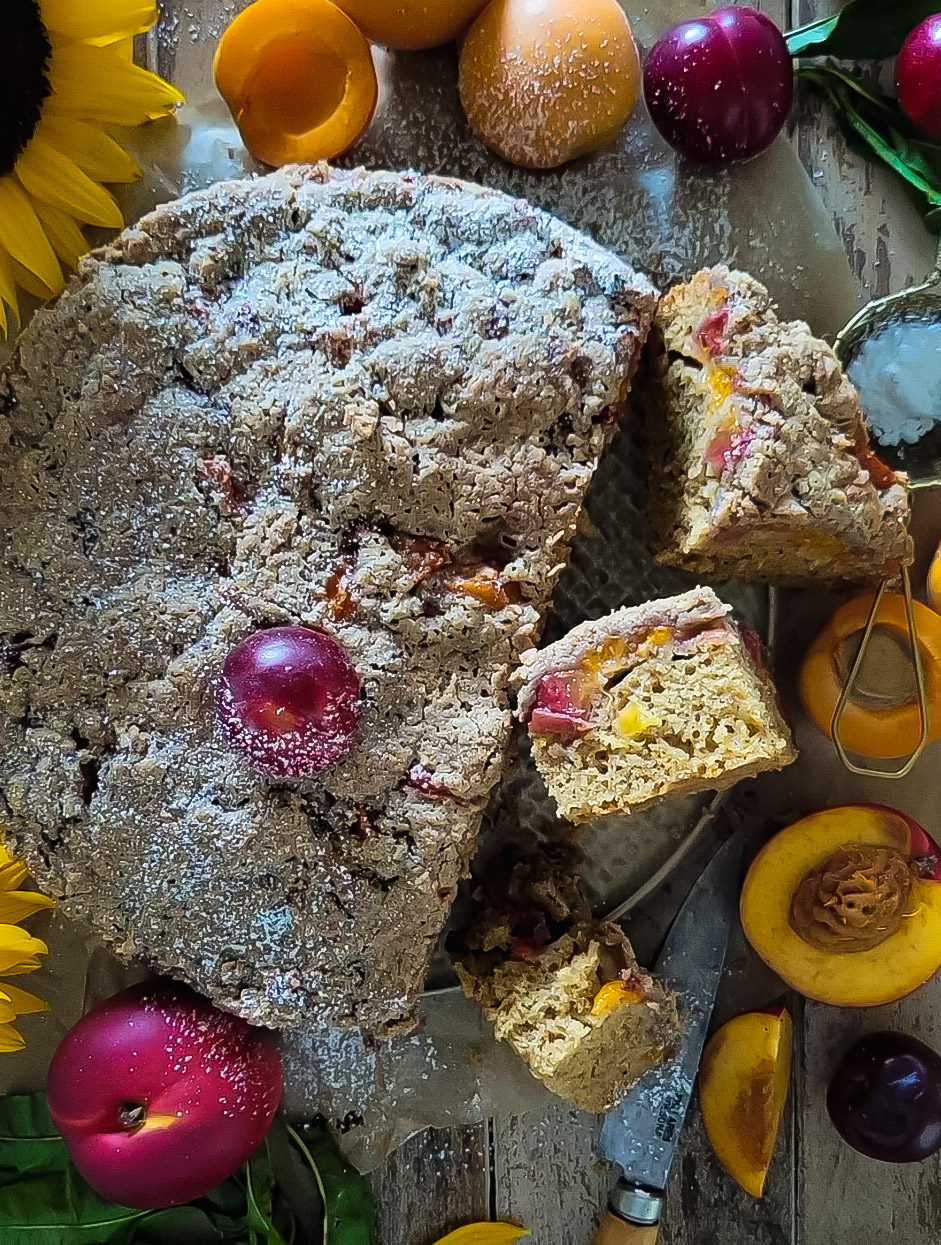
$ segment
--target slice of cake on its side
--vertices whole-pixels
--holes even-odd
[[[660,559],[704,576],[794,583],[869,580],[897,570],[912,559],[907,481],[884,465],[871,450],[856,394],[829,346],[812,336],[805,323],[778,321],[767,290],[749,275],[720,266],[699,272],[664,298],[656,320],[646,396],[648,437],[652,459],[651,508]]]
[[[730,609],[709,588],[699,588],[675,597],[617,611],[603,619],[582,623],[549,647],[526,654],[518,674],[518,715],[528,724],[536,763],[562,816],[578,823],[609,813],[637,811],[667,798],[731,786],[747,776],[788,765],[796,756],[788,729],[778,710],[773,683],[762,663],[760,645],[753,633],[741,632],[730,619]]]
[[[455,967],[466,994],[480,1003],[500,1040],[509,1043],[547,1088],[586,1111],[599,1112],[612,1108],[628,1087],[644,1073],[668,1058],[681,1033],[674,995],[639,966],[625,933],[614,923],[592,920],[565,851],[545,850],[538,860],[524,858],[505,870],[491,870],[498,881],[480,897],[480,910],[455,957]]]

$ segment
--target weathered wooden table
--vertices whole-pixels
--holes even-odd
[[[941,981],[935,981],[899,1005],[864,1014],[843,1012],[791,998],[797,1045],[793,1090],[784,1137],[763,1202],[747,1197],[723,1174],[704,1142],[695,1103],[675,1169],[661,1239],[664,1245],[769,1245],[795,1241],[805,1245],[934,1245],[941,1240],[941,1159],[909,1167],[888,1167],[862,1158],[841,1144],[827,1121],[823,1105],[825,1083],[838,1053],[858,1032],[898,1026],[941,1046]],[[448,1229],[468,1221],[509,1216],[530,1226],[535,1245],[588,1245],[605,1200],[609,1174],[592,1153],[599,1121],[557,1104],[544,1114],[492,1119],[476,1126],[428,1131],[405,1144],[373,1179],[380,1210],[381,1245],[429,1245]],[[789,135],[833,219],[857,282],[860,303],[913,283],[931,268],[935,247],[906,198],[886,173],[850,152],[816,97],[800,94]],[[809,751],[795,771],[743,793],[756,836],[804,811],[836,799],[879,798],[902,805],[932,824],[929,779],[935,767],[928,757],[907,785],[849,782],[808,732]],[[782,997],[782,984],[758,967],[737,933],[730,954],[731,971],[717,1006],[717,1018]],[[244,0],[162,0],[163,28],[180,33],[177,45],[185,51],[188,33],[214,39]],[[650,952],[669,915],[705,858],[706,843],[676,878],[632,920],[631,933],[642,952]],[[785,30],[836,10],[837,0],[757,0]],[[919,523],[935,541],[941,529],[941,506],[922,504]],[[174,77],[174,55],[162,51],[158,68]],[[808,629],[826,609],[818,602],[805,621]],[[675,0],[676,20],[686,15],[683,0]]]

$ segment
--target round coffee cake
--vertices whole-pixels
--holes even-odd
[[[483,806],[501,767],[509,731],[507,672],[535,637],[599,454],[617,420],[656,301],[652,285],[605,249],[532,205],[473,185],[412,174],[340,172],[317,166],[219,185],[160,208],[85,262],[64,296],[29,325],[0,391],[0,821],[43,885],[123,956],[139,955],[257,1023],[355,1023],[380,1032],[408,1024],[428,959],[472,852]],[[227,746],[215,710],[220,669],[234,646],[261,628],[314,628],[338,640],[362,684],[361,714],[352,750],[324,773],[292,778],[262,774]]]

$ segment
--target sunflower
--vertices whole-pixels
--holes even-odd
[[[88,248],[79,224],[118,229],[125,224],[119,205],[101,183],[131,182],[141,175],[141,168],[106,130],[111,126],[131,127],[167,115],[184,98],[171,84],[132,63],[132,37],[153,27],[159,15],[153,0],[0,0],[0,338],[5,336],[13,319],[18,319],[18,287],[44,300],[56,296],[66,284],[63,268],[73,268]]]
[[[48,953],[48,945],[21,928],[18,923],[40,910],[54,907],[54,900],[42,894],[17,889],[28,873],[27,865],[15,859],[0,843],[0,977],[15,976],[31,972],[40,967],[39,956]],[[26,1042],[11,1022],[19,1016],[47,1010],[48,1004],[36,996],[4,980],[0,982],[0,1054],[23,1049]]]

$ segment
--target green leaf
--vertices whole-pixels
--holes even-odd
[[[29,1176],[0,1190],[0,1240],[6,1245],[123,1245],[134,1240],[135,1225],[149,1213],[104,1202],[77,1174],[67,1172]]]
[[[286,1245],[285,1239],[274,1225],[275,1212],[274,1207],[275,1183],[272,1173],[267,1143],[263,1143],[248,1162],[245,1173],[248,1204],[250,1241],[258,1240],[263,1245]]]
[[[45,1095],[40,1093],[27,1095],[10,1095],[0,1098],[0,1186],[18,1179],[20,1174],[31,1171],[65,1171],[70,1168],[70,1162],[64,1141],[53,1124],[46,1105]]]
[[[785,35],[792,56],[815,56],[828,55],[844,59],[880,59],[896,55],[910,31],[927,17],[938,11],[938,0],[849,0],[835,16],[816,20]]]
[[[296,1128],[288,1126],[289,1135],[309,1166],[318,1184],[324,1205],[323,1228],[323,1245],[372,1245],[375,1217],[374,1204],[367,1180],[342,1158],[325,1126],[304,1124]]]
[[[186,1205],[153,1212],[138,1225],[133,1241],[135,1245],[219,1245],[223,1242],[234,1242],[240,1238],[244,1240],[244,1223],[233,1225],[233,1232],[229,1235],[215,1221],[208,1211],[197,1205]]]
[[[296,1129],[276,1121],[266,1140],[243,1171],[191,1205],[155,1211],[140,1211],[107,1203],[78,1175],[48,1114],[43,1094],[0,1098],[0,1245],[372,1245],[374,1209],[367,1181],[342,1159],[324,1125],[303,1125]]]
[[[930,229],[941,229],[941,145],[924,137],[916,130],[895,101],[867,89],[858,79],[831,63],[799,67],[797,74],[828,99],[843,130],[851,140],[863,145],[904,180],[912,197]]]

